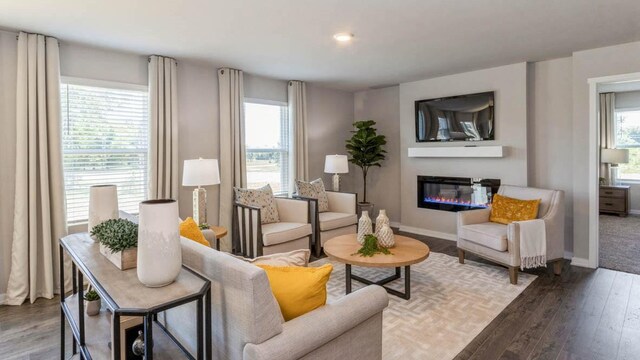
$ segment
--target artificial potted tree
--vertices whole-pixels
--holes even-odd
[[[95,226],[91,230],[91,235],[96,237],[100,244],[100,253],[106,257],[116,266],[121,270],[125,270],[136,267],[137,261],[138,225],[131,221],[119,218],[120,219],[110,219]]]
[[[369,203],[367,199],[367,175],[371,167],[380,167],[382,162],[386,157],[384,147],[386,140],[385,136],[377,134],[377,129],[373,126],[377,123],[372,120],[367,120],[363,121],[358,121],[353,124],[355,129],[351,131],[352,137],[346,141],[346,148],[350,157],[348,161],[361,168],[363,177],[363,200],[358,203],[360,212],[366,210],[372,213],[373,204]]]

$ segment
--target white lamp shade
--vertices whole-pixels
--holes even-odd
[[[624,164],[629,162],[629,149],[601,149],[601,163],[618,164]]]
[[[195,159],[184,161],[182,186],[204,186],[220,184],[220,179],[218,163],[218,159]]]
[[[327,155],[325,159],[325,163],[324,172],[329,173],[335,174],[348,173],[348,160],[347,155]]]

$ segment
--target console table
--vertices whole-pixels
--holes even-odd
[[[157,319],[157,314],[171,308],[197,301],[197,319],[193,319],[197,330],[197,359],[210,359],[212,354],[211,341],[211,292],[209,280],[184,266],[174,283],[160,288],[149,288],[138,281],[136,268],[121,271],[99,252],[99,244],[91,239],[87,233],[71,234],[60,240],[60,293],[65,294],[64,288],[65,278],[63,257],[65,252],[72,261],[72,293],[67,296],[61,296],[61,360],[65,355],[65,321],[69,323],[73,336],[73,355],[79,350],[81,359],[121,359],[120,317],[135,316],[143,318],[145,350],[144,359],[151,360],[159,358],[163,359],[194,358],[186,349]],[[103,303],[109,311],[102,310],[97,316],[85,316],[83,299],[85,278],[99,294]]]

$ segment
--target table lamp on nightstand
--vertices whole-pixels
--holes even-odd
[[[610,164],[609,185],[617,185],[617,172],[619,164],[625,164],[629,162],[629,149],[610,149],[602,148],[601,151],[601,162],[604,163]]]
[[[182,186],[198,186],[193,192],[193,218],[199,225],[207,222],[206,213],[206,190],[201,186],[207,186],[220,184],[220,179],[218,163],[218,159],[200,159],[186,160],[184,161]]]
[[[325,163],[324,172],[334,174],[332,178],[333,186],[333,191],[339,191],[340,178],[340,174],[344,173],[348,173],[348,160],[347,155],[327,155],[325,159]]]

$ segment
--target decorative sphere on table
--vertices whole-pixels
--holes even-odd
[[[137,275],[140,282],[149,287],[160,287],[171,284],[180,273],[182,264],[181,248],[178,219],[178,206],[177,201],[170,199],[144,201],[140,203],[139,212],[138,248],[137,257]]]

